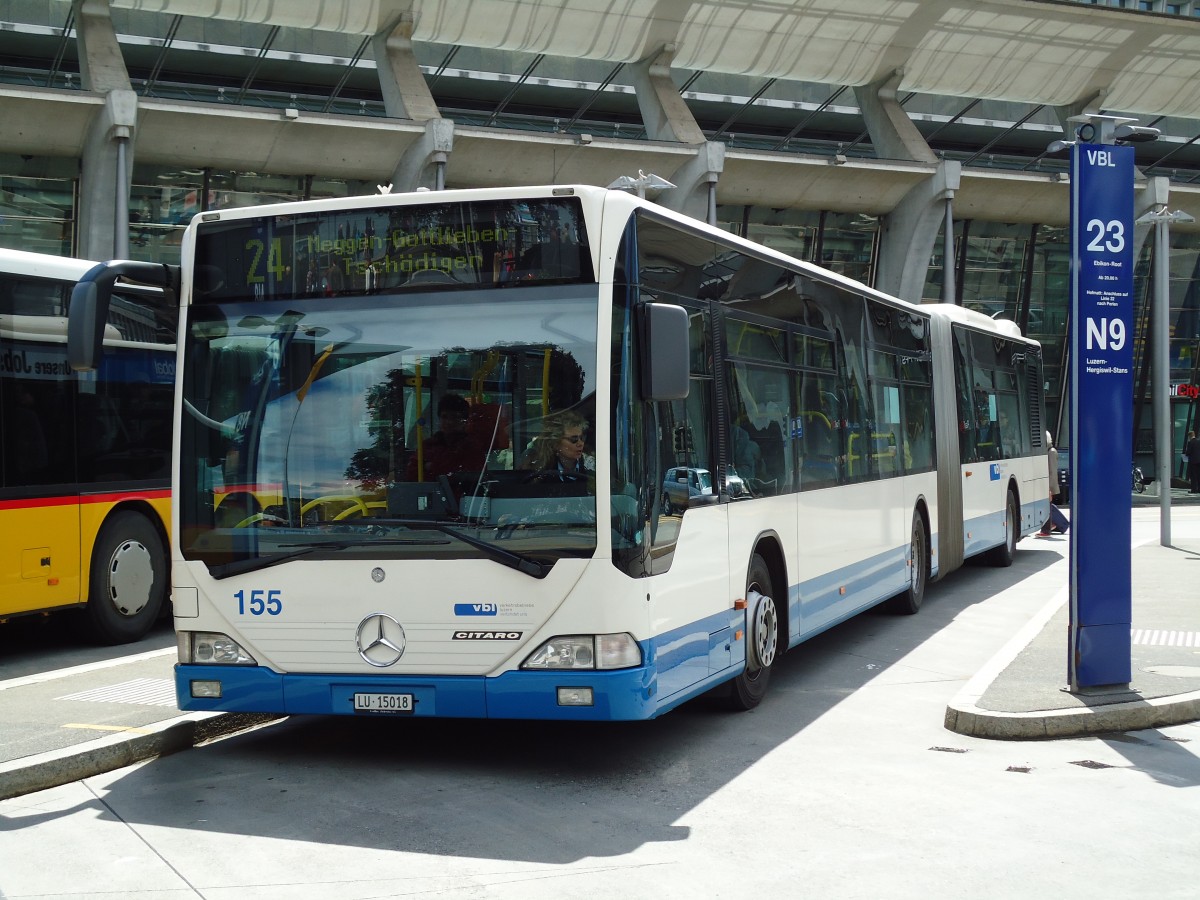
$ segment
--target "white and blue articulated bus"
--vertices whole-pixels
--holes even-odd
[[[183,710],[590,720],[649,719],[712,689],[742,710],[758,705],[783,651],[885,600],[903,614],[919,610],[927,584],[979,553],[1008,566],[1020,538],[1039,528],[1048,513],[1040,348],[1009,324],[956,308],[909,304],[622,192],[581,185],[356,197],[203,213],[190,224],[183,242],[172,595],[179,650],[175,684]]]

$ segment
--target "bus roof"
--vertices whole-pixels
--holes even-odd
[[[924,308],[931,310],[955,322],[972,327],[1033,343],[1037,342],[1023,335],[1016,322],[1005,318],[994,318],[979,311],[948,303],[939,303],[935,304],[924,304]]]
[[[97,264],[93,261],[10,249],[0,249],[0,273],[76,281]]]

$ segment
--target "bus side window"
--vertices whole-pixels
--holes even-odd
[[[735,465],[741,475],[755,479],[750,485],[752,493],[763,494],[788,493],[791,489],[791,451],[785,425],[791,421],[788,380],[787,375],[778,370],[753,367],[733,362],[730,366],[731,399],[738,412],[731,437]],[[738,457],[739,452],[758,456],[755,471],[744,473]],[[737,432],[740,427],[744,432],[749,444]]]
[[[3,426],[0,430],[4,437],[3,450],[4,471],[3,484],[7,486],[19,486],[24,484],[41,482],[39,471],[46,463],[47,446],[43,427],[33,396],[24,384],[13,379],[14,390],[1,399],[0,409],[3,413]]]

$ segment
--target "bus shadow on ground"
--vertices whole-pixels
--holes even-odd
[[[397,718],[295,717],[135,768],[105,788],[103,817],[116,814],[124,822],[197,832],[275,838],[324,845],[549,864],[625,855],[648,843],[685,840],[691,827],[677,823],[705,801],[953,621],[963,611],[1002,592],[1061,559],[1057,553],[1023,553],[1009,570],[968,567],[929,587],[922,613],[910,618],[869,611],[807,642],[780,661],[764,704],[750,713],[723,712],[712,694],[701,697],[654,721],[598,724]],[[940,720],[943,707],[929,712]]]

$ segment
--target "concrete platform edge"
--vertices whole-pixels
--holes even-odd
[[[1087,736],[1184,724],[1200,719],[1200,691],[1187,694],[1080,709],[1039,711],[1024,713],[1004,713],[952,705],[947,708],[944,727],[956,733],[974,737],[1007,740],[1049,739]]]
[[[1022,712],[1000,712],[979,707],[978,701],[993,682],[1036,637],[1069,598],[1069,589],[1063,588],[963,687],[947,706],[943,724],[947,730],[967,736],[1003,740],[1024,740],[1075,737],[1183,724],[1200,720],[1200,691],[1144,700],[1138,700],[1093,707]],[[1064,661],[1063,684],[1067,680]]]
[[[208,712],[186,714],[148,726],[133,734],[128,731],[114,733],[90,742],[0,764],[0,801],[69,783],[157,757],[188,749],[198,744],[263,725],[284,717],[272,715],[236,715]]]

